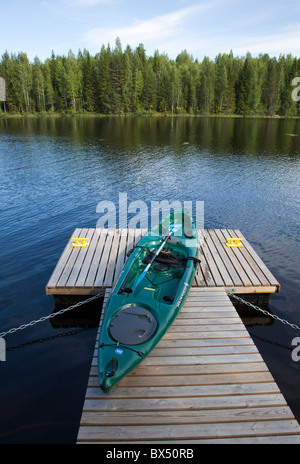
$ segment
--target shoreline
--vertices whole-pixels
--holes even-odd
[[[52,113],[0,113],[0,119],[31,119],[54,118],[63,118],[84,117],[97,118],[119,117],[123,118],[130,117],[166,117],[179,118],[183,117],[190,118],[215,118],[224,119],[226,118],[243,119],[300,119],[300,116],[292,116],[270,115],[253,114],[253,115],[224,114],[191,114],[181,113],[177,114],[167,113],[155,113],[141,112],[121,114],[113,114],[91,113],[86,112],[66,113],[54,112]]]

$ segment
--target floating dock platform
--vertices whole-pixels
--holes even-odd
[[[116,277],[122,269],[126,259],[126,255],[135,245],[147,230],[141,229],[75,229],[62,254],[46,287],[46,293],[54,295],[94,295],[107,288],[111,288]],[[263,294],[267,295],[280,291],[280,284],[269,270],[249,243],[239,230],[217,229],[198,230],[200,243],[199,257],[201,262],[194,280],[193,286],[203,288],[224,288],[228,292],[240,294]],[[243,247],[229,247],[225,244],[230,237],[242,238]],[[89,247],[74,247],[74,238],[88,238]]]
[[[107,395],[99,387],[97,369],[97,340],[88,383],[78,435],[77,443],[171,443],[300,443],[300,427],[229,298],[227,292],[248,295],[269,295],[280,291],[280,285],[239,230],[220,229],[216,230],[199,230],[201,263],[198,269],[194,282],[184,306],[173,324],[159,343],[146,359]],[[56,297],[84,297],[106,290],[99,330],[110,291],[126,260],[128,251],[132,249],[146,231],[121,229],[76,229],[68,242],[46,287],[46,292]],[[242,238],[243,247],[227,247],[228,238]],[[74,247],[74,238],[88,238],[89,247]]]

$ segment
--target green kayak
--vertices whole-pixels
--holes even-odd
[[[183,209],[174,212],[149,231],[137,244],[130,255],[113,289],[107,304],[100,334],[99,343],[98,368],[100,387],[106,392],[143,361],[160,340],[174,320],[182,307],[194,278],[195,272],[199,261],[197,257],[199,248],[198,236],[195,224],[189,213]]]

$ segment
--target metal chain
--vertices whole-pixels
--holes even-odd
[[[30,326],[33,326],[38,323],[52,318],[63,314],[68,311],[70,311],[76,308],[88,303],[97,299],[101,296],[104,296],[104,292],[103,292],[98,293],[98,294],[83,301],[81,301],[73,305],[59,311],[51,314],[47,316],[44,316],[37,320],[34,320],[26,324],[24,324],[16,328],[12,328],[9,330],[5,332],[0,333],[0,337],[2,338],[9,334],[15,333],[16,331],[25,329],[26,328]]]
[[[239,301],[251,307],[256,310],[261,312],[266,315],[276,320],[281,322],[286,325],[288,325],[294,329],[300,330],[300,326],[299,328],[296,324],[293,324],[284,319],[282,319],[278,316],[270,313],[269,311],[265,310],[264,310],[253,304],[244,300],[238,296],[234,294],[230,293],[228,293],[228,296],[230,296]]]
[[[76,308],[95,300],[104,295],[104,292],[101,292],[96,295],[85,300],[77,303],[59,311],[51,314],[47,316],[44,316],[37,320],[34,320],[26,324],[24,324],[16,328],[12,328],[5,332],[0,333],[0,337],[2,338],[9,334],[15,333],[16,331],[25,329],[30,326],[33,326],[38,323],[52,318],[63,314]],[[266,315],[273,318],[273,319],[281,322],[286,325],[288,325],[294,329],[300,330],[300,328],[295,324],[293,324],[284,319],[281,319],[279,316],[271,314],[270,312],[242,299],[242,298],[232,293],[228,293],[228,295],[254,309],[261,312]]]

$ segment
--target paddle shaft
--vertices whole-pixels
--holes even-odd
[[[163,240],[163,242],[152,258],[151,260],[137,280],[133,288],[133,292],[134,292],[138,284],[142,279],[144,276],[148,271],[155,259],[158,255],[164,246],[166,242],[172,234],[172,230],[167,237]]]
[[[149,263],[143,272],[144,275],[147,271],[148,271],[155,259],[158,255],[164,246],[166,242],[169,238],[171,236],[172,232],[164,239],[164,241],[163,242],[157,251],[154,255]]]

